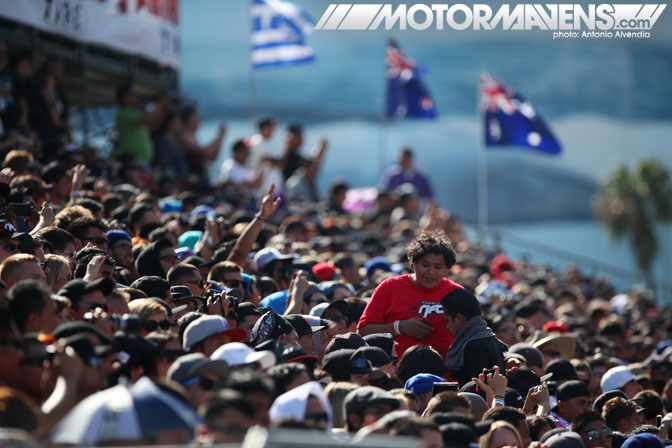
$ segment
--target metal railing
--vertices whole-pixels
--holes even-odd
[[[489,229],[484,234],[480,243],[485,247],[497,248],[513,258],[520,258],[536,264],[544,264],[556,269],[560,269],[570,264],[575,265],[582,274],[593,276],[605,276],[618,292],[624,292],[631,289],[638,284],[652,290],[658,303],[667,306],[672,306],[672,283],[662,280],[655,280],[647,279],[642,273],[630,270],[563,249],[522,237],[511,232],[498,229]]]

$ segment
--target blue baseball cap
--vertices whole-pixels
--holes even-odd
[[[108,248],[120,241],[127,240],[125,241],[131,242],[132,240],[130,235],[126,231],[120,230],[111,230],[105,233],[108,239]]]
[[[422,374],[417,374],[407,380],[404,387],[415,395],[431,392],[433,387],[433,384],[437,382],[443,382],[442,378],[436,375],[425,373],[420,373]]]

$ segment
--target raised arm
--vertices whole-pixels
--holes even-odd
[[[273,200],[273,194],[276,186],[272,184],[261,202],[259,210],[252,221],[247,226],[237,240],[231,252],[227,258],[227,261],[232,261],[241,266],[247,266],[248,254],[251,252],[253,245],[257,238],[262,224],[267,219],[276,211],[281,201],[281,197]]]

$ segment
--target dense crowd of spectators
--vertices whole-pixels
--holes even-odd
[[[607,279],[583,275],[575,265],[559,271],[517,260],[465,238],[458,220],[433,202],[431,182],[414,166],[412,150],[401,150],[397,164],[383,173],[378,195],[355,195],[345,182],[336,179],[326,199],[320,196],[315,183],[327,149],[326,139],[319,142],[311,156],[304,155],[301,126],[289,125],[278,156],[268,142],[278,123],[268,116],[258,121],[258,134],[226,144],[224,126],[213,141],[202,145],[194,136],[200,121],[197,104],[181,96],[168,96],[141,108],[130,84],[118,88],[116,152],[105,160],[91,148],[74,149],[68,124],[67,101],[59,87],[63,66],[53,61],[34,73],[27,57],[8,62],[4,45],[0,44],[2,150],[0,237],[0,438],[61,445],[241,443],[252,427],[300,429],[306,438],[330,437],[345,443],[378,436],[414,438],[423,447],[653,447],[671,444],[669,430],[672,419],[672,315],[646,290],[614,291]],[[208,179],[208,168],[224,144],[232,149],[217,178]]]

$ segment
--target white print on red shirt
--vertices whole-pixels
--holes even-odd
[[[419,307],[417,304],[413,305],[409,308],[409,313],[416,313],[422,315],[423,318],[427,318],[430,314],[436,314],[443,315],[443,308],[442,304],[434,301],[422,301]]]

